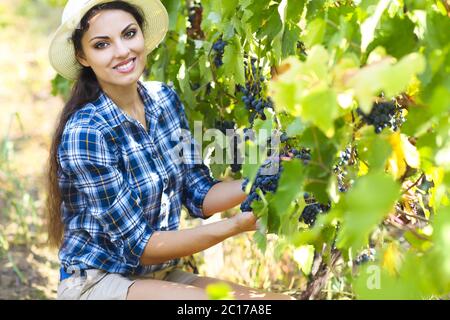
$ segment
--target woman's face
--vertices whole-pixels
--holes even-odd
[[[145,53],[143,33],[134,17],[130,14],[122,10],[103,10],[92,17],[89,21],[89,28],[83,36],[81,40],[83,51],[83,56],[78,58],[79,62],[86,67],[90,66],[96,75],[100,84],[126,86],[138,81],[144,70],[146,57]]]

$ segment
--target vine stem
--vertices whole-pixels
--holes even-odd
[[[404,215],[412,217],[425,222],[430,223],[430,220],[426,218],[416,215],[412,214],[410,214],[406,212],[405,211],[398,208],[396,208],[396,211]]]
[[[423,172],[418,179],[410,186],[404,191],[403,192],[404,195],[406,193],[419,183],[425,175]]]
[[[414,228],[403,226],[393,221],[389,218],[390,219],[385,220],[393,226],[401,230],[406,231],[410,231],[419,239],[428,241],[431,240],[427,237],[418,233]]]
[[[320,163],[323,164],[322,157],[320,151],[319,144],[318,144],[316,132],[314,128],[311,129],[313,129],[312,132],[314,140],[314,142],[316,146],[317,150]]]

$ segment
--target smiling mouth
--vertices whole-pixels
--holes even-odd
[[[123,64],[119,66],[114,67],[113,69],[120,70],[118,71],[123,70],[121,71],[126,70],[132,66],[136,59],[136,58],[137,57],[133,58],[128,62],[129,63]]]

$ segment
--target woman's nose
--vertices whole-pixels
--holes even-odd
[[[116,43],[116,57],[127,57],[129,54],[130,50],[123,41],[119,41],[117,42]]]

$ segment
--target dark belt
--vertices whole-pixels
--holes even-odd
[[[73,273],[67,273],[64,268],[65,267],[61,267],[60,270],[60,281],[62,281],[68,278],[69,278],[75,274],[75,270]],[[86,274],[85,270],[80,270],[80,274],[81,276],[85,276]]]

